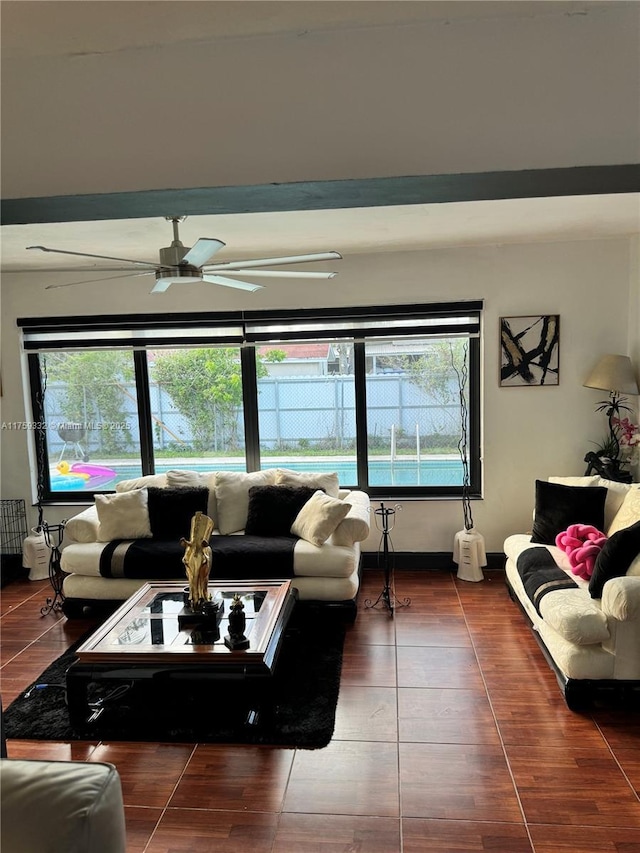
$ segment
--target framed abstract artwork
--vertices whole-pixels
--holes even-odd
[[[500,317],[500,350],[501,354],[499,383],[501,387],[544,386],[557,386],[559,382],[559,315],[527,315],[527,316]]]

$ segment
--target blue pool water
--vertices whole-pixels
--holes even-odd
[[[414,460],[374,460],[369,462],[369,482],[371,486],[460,486],[462,482],[462,466],[460,461],[456,459],[429,458],[418,463]],[[335,471],[342,486],[353,487],[357,482],[356,461],[309,460],[275,461],[271,463],[268,459],[263,459],[263,467],[283,467],[291,470],[320,472]],[[175,468],[202,471],[246,471],[244,462],[222,462],[214,460],[209,464],[191,463],[187,460],[156,460],[156,473],[162,473]],[[141,476],[141,469],[135,465],[121,466],[116,463],[111,463],[117,474],[113,481],[97,488],[112,490],[117,482]],[[59,483],[52,487],[54,491],[63,490]],[[87,484],[80,488],[91,490],[91,486]]]

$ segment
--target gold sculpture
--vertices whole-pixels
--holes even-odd
[[[211,518],[199,511],[191,519],[190,540],[181,538],[180,543],[186,549],[182,561],[185,567],[189,585],[189,607],[194,611],[202,610],[206,602],[210,600],[210,596],[208,592],[208,582],[212,558],[212,552],[208,543],[215,525]]]

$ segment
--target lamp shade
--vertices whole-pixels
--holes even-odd
[[[630,358],[626,356],[610,354],[602,356],[583,384],[586,387],[609,391],[614,391],[620,393],[636,395],[640,393]]]

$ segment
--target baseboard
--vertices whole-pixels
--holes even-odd
[[[457,564],[453,562],[452,552],[400,552],[394,551],[391,556],[393,566],[397,570],[407,570],[418,571],[422,570],[439,571],[457,571]],[[382,568],[382,554],[378,552],[362,552],[362,564],[364,569]],[[505,556],[503,552],[486,553],[488,570],[504,570]]]

